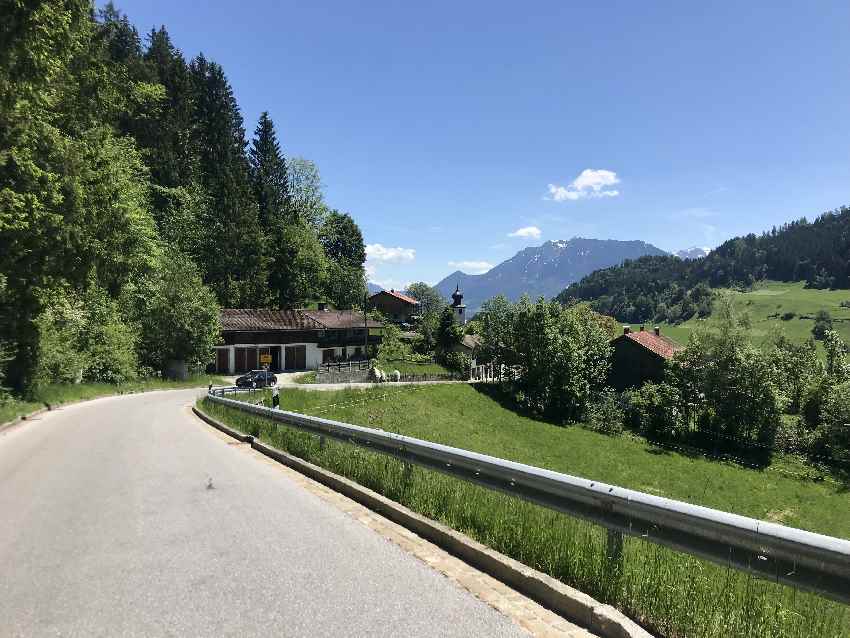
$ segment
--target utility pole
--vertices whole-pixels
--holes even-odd
[[[368,345],[368,336],[369,338],[368,323],[367,311],[368,301],[368,288],[364,293],[364,304],[363,308],[364,314],[364,355],[367,361],[369,360]]]

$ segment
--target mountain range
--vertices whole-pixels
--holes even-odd
[[[693,246],[689,248],[676,251],[674,254],[680,258],[685,260],[692,259],[697,259],[706,256],[711,250],[710,248]]]
[[[567,240],[549,241],[539,246],[525,248],[509,259],[497,265],[486,273],[473,275],[456,270],[434,286],[447,300],[458,285],[463,293],[468,316],[472,316],[485,300],[502,293],[510,300],[515,301],[525,293],[534,299],[540,296],[548,298],[555,296],[567,286],[596,270],[621,264],[624,260],[637,258],[647,255],[667,255],[668,253],[648,243],[636,240],[628,241],[591,239],[578,237]]]

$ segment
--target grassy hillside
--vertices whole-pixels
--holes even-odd
[[[846,341],[850,343],[850,308],[840,307],[841,301],[850,301],[850,289],[822,290],[805,288],[803,283],[766,282],[751,292],[721,291],[731,294],[735,307],[739,314],[747,313],[752,323],[752,336],[757,341],[764,341],[777,326],[791,339],[802,341],[809,337],[814,323],[813,317],[818,310],[825,309],[833,316],[834,327]],[[695,317],[679,325],[661,324],[663,333],[685,345],[693,330],[706,322],[711,322],[713,318],[699,319]],[[784,313],[795,313],[791,319],[782,320]]]
[[[775,457],[773,464],[761,470],[666,451],[633,436],[611,437],[579,427],[561,427],[517,414],[475,386],[462,384],[409,388],[381,388],[320,393],[296,390],[281,392],[281,409],[316,415],[403,434],[710,507],[782,523],[822,533],[850,538],[850,492],[839,482],[806,480],[797,477],[813,475],[812,470],[794,458]]]

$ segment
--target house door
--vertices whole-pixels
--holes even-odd
[[[302,370],[306,368],[306,346],[302,345],[295,346],[285,346],[285,370]]]
[[[216,349],[216,369],[218,373],[228,373],[229,353],[228,349]]]
[[[278,371],[282,369],[281,362],[281,348],[277,346],[273,346],[270,350],[272,357],[272,362],[270,366],[270,370],[274,371]]]
[[[246,372],[247,368],[247,363],[246,348],[235,348],[235,373],[240,374]]]
[[[246,348],[247,354],[247,362],[248,370],[253,370],[258,369],[258,348]]]

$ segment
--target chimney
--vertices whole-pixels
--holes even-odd
[[[624,325],[623,328],[623,334],[629,334],[631,331],[630,326],[626,325]]]
[[[654,329],[654,333],[656,336],[660,336],[660,328],[659,326],[655,326]]]

